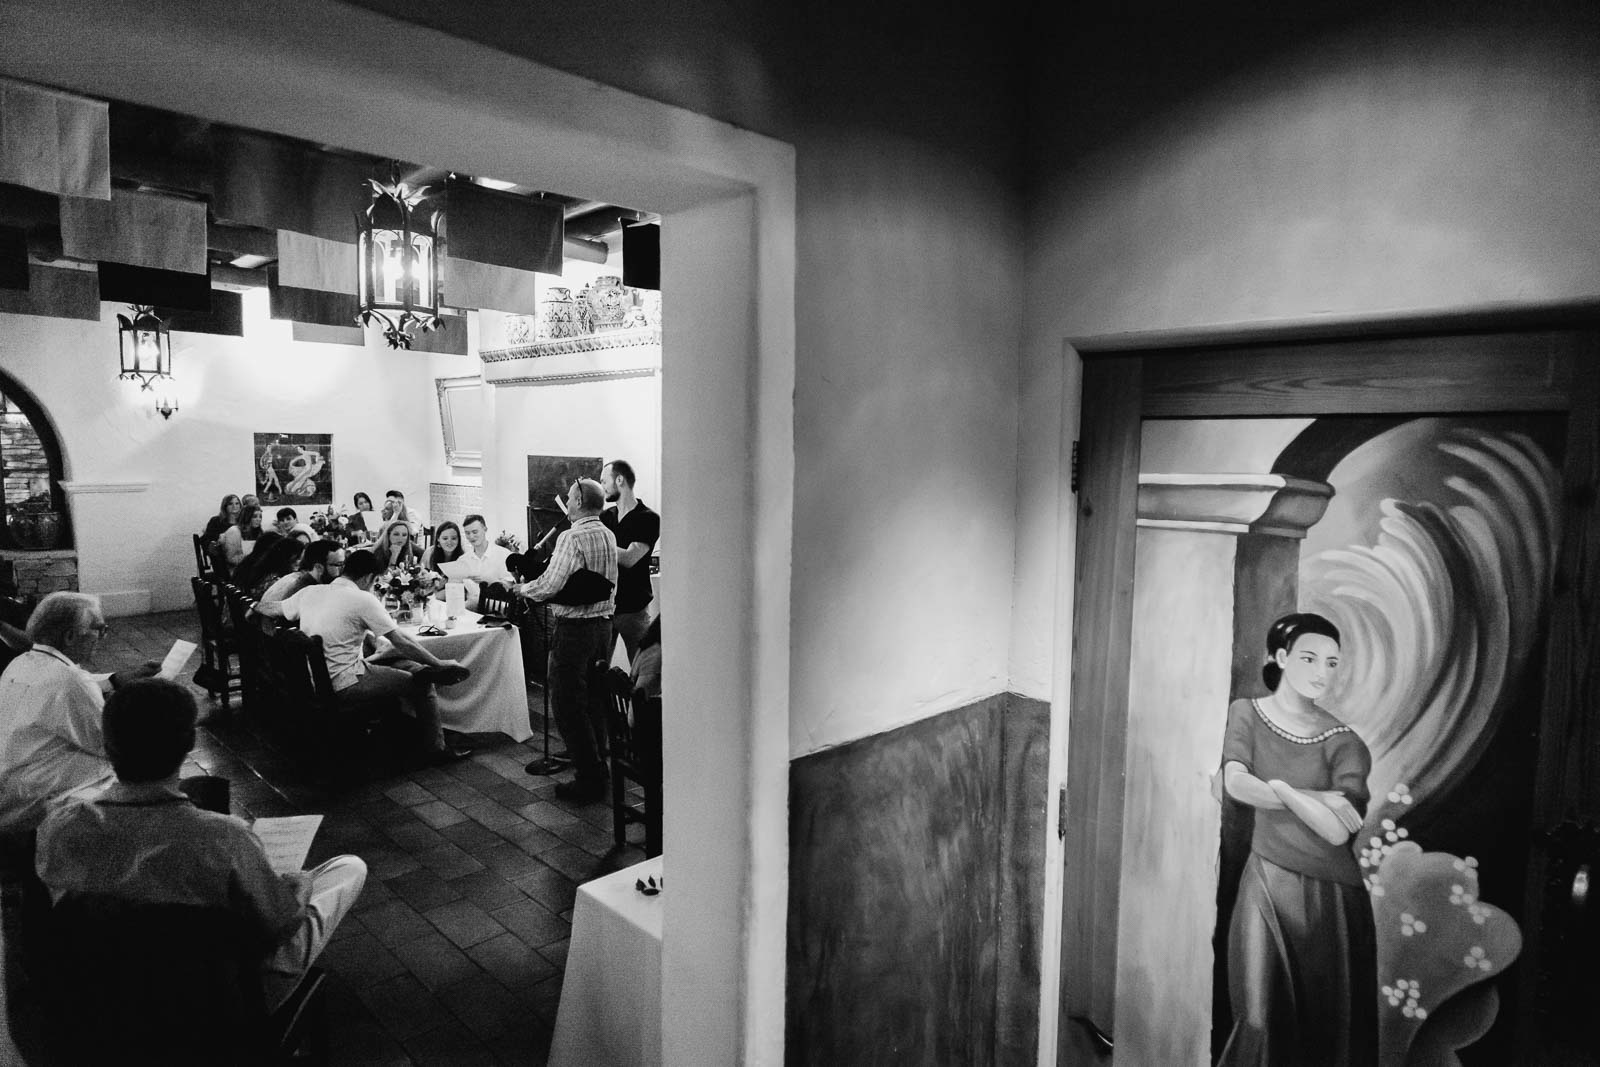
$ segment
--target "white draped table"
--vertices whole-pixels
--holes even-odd
[[[529,721],[526,680],[519,633],[512,627],[480,627],[478,613],[467,611],[456,622],[456,627],[440,636],[418,636],[418,624],[400,627],[436,657],[458,660],[472,672],[467,681],[436,689],[442,724],[447,728],[464,733],[504,733],[520,743],[534,736]],[[443,621],[432,624],[444,627]]]
[[[662,857],[658,856],[578,887],[572,919],[572,931],[549,1061],[550,1067],[657,1067],[661,1061],[661,954],[664,893],[648,897],[636,890],[636,882],[651,876],[662,879]]]

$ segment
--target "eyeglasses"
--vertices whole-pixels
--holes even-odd
[[[89,627],[89,632],[93,633],[97,638],[103,638],[110,630],[109,624],[102,622],[103,623],[94,624]]]

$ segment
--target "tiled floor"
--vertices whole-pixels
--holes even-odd
[[[526,775],[524,765],[542,751],[542,735],[520,745],[501,735],[473,735],[473,758],[444,768],[369,767],[339,786],[315,782],[236,710],[229,717],[199,689],[202,709],[211,709],[187,773],[207,772],[231,779],[234,813],[245,817],[320,812],[326,816],[309,859],[312,864],[345,851],[361,856],[369,866],[368,886],[319,962],[331,974],[328,1000],[334,1065],[544,1065],[560,992],[576,884],[643,859],[641,828],[630,827],[630,846],[614,852],[609,805],[571,805],[553,796],[553,779]],[[193,613],[178,612],[115,620],[96,657],[98,670],[112,670],[164,656],[174,638],[197,640]],[[543,705],[537,689],[529,689],[536,728]]]

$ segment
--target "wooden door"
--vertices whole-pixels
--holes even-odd
[[[1524,945],[1500,1013],[1515,1024],[1512,1043],[1527,1063],[1593,1062],[1600,1054],[1593,1013],[1595,929],[1580,888],[1600,873],[1595,820],[1600,814],[1600,669],[1595,656],[1600,633],[1600,534],[1595,511],[1600,382],[1600,343],[1592,331],[1505,332],[1145,352],[1085,357],[1072,696],[1068,758],[1059,1063],[1105,1063],[1116,1057],[1096,1037],[1117,1035],[1118,909],[1122,894],[1129,676],[1135,581],[1134,526],[1138,508],[1141,419],[1331,416],[1385,418],[1466,413],[1546,412],[1565,416],[1561,534],[1544,646],[1543,696],[1525,889],[1514,910],[1521,916]]]

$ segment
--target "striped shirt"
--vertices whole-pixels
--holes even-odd
[[[548,567],[540,577],[523,588],[523,592],[531,599],[540,601],[548,599],[562,589],[571,575],[582,567],[601,574],[613,583],[611,594],[603,601],[577,606],[551,604],[550,609],[554,618],[604,618],[613,615],[615,600],[615,587],[618,577],[617,546],[611,531],[602,524],[598,516],[586,516],[574,522],[572,527],[559,535]]]

